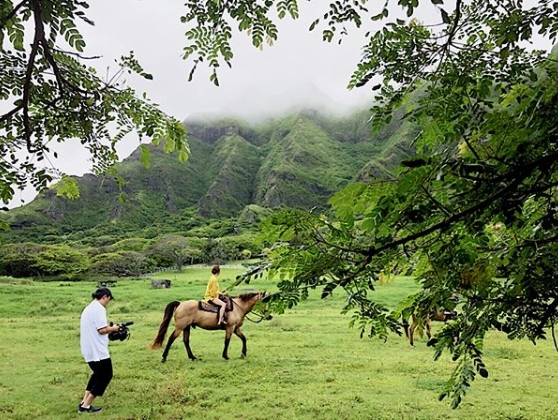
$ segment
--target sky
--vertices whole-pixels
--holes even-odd
[[[341,44],[323,42],[320,29],[308,32],[311,21],[323,13],[328,2],[321,1],[310,3],[300,0],[301,16],[298,20],[285,19],[279,22],[279,39],[275,43],[260,50],[252,46],[246,33],[234,34],[232,69],[225,65],[219,71],[219,88],[209,80],[209,70],[199,66],[192,82],[187,81],[193,62],[182,60],[182,51],[186,43],[184,34],[188,28],[179,20],[185,9],[181,1],[131,0],[91,0],[87,16],[95,22],[95,26],[81,25],[80,30],[87,44],[85,55],[102,57],[93,63],[102,77],[110,77],[117,69],[115,60],[132,51],[147,72],[153,74],[155,80],[149,81],[130,75],[125,81],[140,94],[144,92],[167,113],[182,121],[190,117],[212,115],[235,115],[251,121],[283,113],[295,106],[323,106],[341,114],[355,107],[365,107],[371,98],[370,91],[361,88],[349,91],[346,87],[352,73],[356,68],[364,41],[364,30],[353,29]],[[57,158],[50,161],[65,173],[79,176],[91,171],[91,164],[79,143],[56,146]],[[130,133],[118,148],[120,159],[127,157],[139,144],[138,137]],[[35,193],[29,189],[16,195],[9,207],[15,207],[31,200]]]
[[[235,54],[232,70],[225,65],[219,71],[220,86],[216,87],[208,78],[209,73],[200,66],[192,82],[186,81],[193,62],[181,59],[182,50],[186,43],[184,35],[187,27],[178,20],[185,10],[181,2],[163,5],[155,0],[96,0],[89,11],[97,25],[84,31],[91,52],[109,60],[127,53],[132,49],[146,70],[155,76],[155,81],[138,84],[138,88],[148,90],[152,98],[162,106],[163,110],[182,119],[194,114],[234,111],[244,117],[251,117],[265,109],[272,111],[284,109],[285,105],[308,99],[308,92],[320,91],[341,107],[353,104],[365,96],[365,92],[357,90],[349,92],[346,88],[349,78],[359,59],[363,39],[355,30],[355,35],[341,45],[322,43],[320,31],[308,32],[308,27],[315,13],[305,6],[305,16],[294,22],[287,19],[280,22],[279,39],[271,48],[267,46],[261,51],[253,47],[245,33],[235,35],[233,50]]]
[[[184,34],[188,28],[179,21],[185,9],[182,1],[132,0],[95,0],[89,2],[90,7],[86,15],[95,22],[95,26],[81,25],[80,30],[87,44],[85,55],[102,57],[93,63],[102,77],[108,78],[117,71],[115,60],[133,50],[146,72],[153,74],[155,80],[149,81],[130,75],[126,82],[140,94],[144,92],[165,112],[182,121],[195,116],[235,115],[251,121],[283,113],[295,106],[322,106],[341,114],[354,108],[368,106],[373,95],[367,86],[351,90],[346,88],[352,73],[357,67],[365,40],[364,31],[379,29],[380,22],[368,21],[361,30],[349,27],[349,34],[341,44],[323,42],[320,27],[311,32],[307,31],[311,22],[323,13],[330,2],[323,0],[310,2],[299,0],[301,16],[298,20],[285,19],[279,22],[279,38],[273,46],[265,46],[262,51],[253,47],[246,33],[234,34],[232,69],[225,65],[219,71],[220,87],[215,86],[209,79],[209,70],[199,67],[192,82],[187,81],[193,62],[182,60],[182,51],[186,43]],[[54,149],[59,158],[50,160],[51,164],[67,174],[80,176],[92,169],[86,153],[77,141],[59,145]],[[140,145],[138,137],[131,132],[121,143],[117,151],[122,160]],[[431,2],[421,2],[421,6],[426,5],[430,9],[419,9],[414,15],[424,22],[431,22],[433,17],[439,19],[439,13],[433,9]],[[32,200],[36,193],[31,188],[18,193],[8,207],[15,207]],[[385,2],[370,2],[366,5],[371,9],[376,6],[379,12]]]

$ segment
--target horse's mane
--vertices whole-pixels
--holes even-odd
[[[236,298],[244,302],[248,301],[252,299],[256,296],[260,294],[262,292],[246,292],[232,297],[235,298]]]

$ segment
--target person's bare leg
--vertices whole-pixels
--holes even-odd
[[[91,392],[86,390],[83,398],[81,402],[82,405],[86,400],[90,394],[90,393]]]
[[[221,325],[225,319],[226,303],[219,299],[214,299],[214,301],[212,301],[220,306],[219,311],[219,318],[218,325]]]
[[[89,393],[82,404],[82,407],[86,408],[90,407],[93,402],[96,396],[90,393]]]

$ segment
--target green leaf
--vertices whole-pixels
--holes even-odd
[[[150,162],[151,160],[151,153],[148,147],[147,146],[142,144],[141,146],[140,144],[140,161],[143,165],[145,168],[149,168],[151,164]]]
[[[452,24],[452,22],[448,14],[443,8],[439,8],[442,18],[442,20],[445,24],[450,25]]]

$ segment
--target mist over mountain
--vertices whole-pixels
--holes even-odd
[[[294,81],[287,84],[274,84],[273,79],[264,86],[257,84],[243,90],[238,97],[232,98],[222,104],[215,113],[193,113],[186,120],[213,120],[225,118],[237,118],[253,124],[257,124],[272,119],[279,119],[283,116],[300,112],[306,109],[312,109],[333,118],[348,115],[359,110],[365,109],[370,100],[369,95],[363,95],[360,99],[348,91],[344,101],[339,94],[336,98],[323,92],[315,83],[306,81]]]

